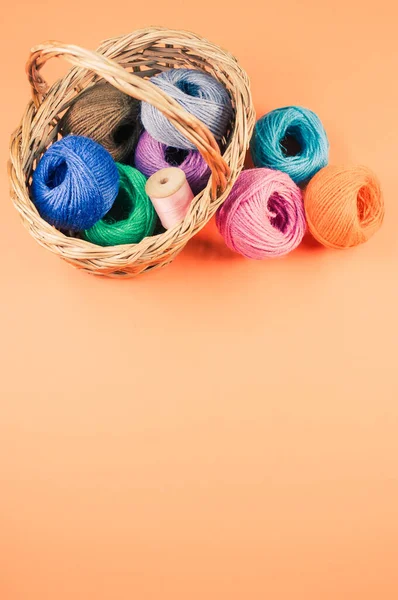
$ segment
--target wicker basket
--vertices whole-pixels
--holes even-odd
[[[242,168],[255,117],[247,76],[232,55],[193,33],[154,27],[104,41],[96,52],[85,50],[79,47],[50,41],[33,48],[27,64],[27,72],[32,88],[33,100],[27,106],[20,125],[11,138],[9,169],[11,192],[14,203],[31,235],[42,245],[77,267],[94,274],[110,276],[134,276],[146,270],[167,265],[182,249],[190,238],[204,226],[224,200]],[[60,118],[77,94],[94,83],[101,77],[122,91],[140,100],[144,100],[156,107],[197,147],[210,167],[212,175],[206,189],[196,196],[183,222],[162,234],[146,238],[140,244],[100,247],[78,238],[65,235],[41,219],[29,196],[29,187],[32,171],[47,147],[59,137],[58,126]],[[156,86],[147,80],[149,76],[174,67],[200,68],[210,73],[226,86],[231,96],[235,112],[235,118],[225,143],[226,150],[222,156],[213,136],[208,129]],[[51,58],[61,56],[75,67],[49,89],[39,70]]]

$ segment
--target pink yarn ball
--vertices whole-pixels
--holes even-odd
[[[248,258],[257,259],[280,256],[288,253],[299,245],[305,232],[306,225],[302,194],[300,189],[286,173],[265,168],[245,170],[241,173],[223,205],[217,211],[216,220],[217,226],[228,247]]]

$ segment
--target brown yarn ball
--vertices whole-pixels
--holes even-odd
[[[326,166],[317,173],[308,184],[304,197],[304,203],[309,230],[316,239],[325,246],[336,248],[347,248],[366,242],[381,226],[384,216],[384,204],[379,182],[375,174],[365,166]]]
[[[70,134],[88,137],[99,143],[110,152],[116,162],[132,162],[134,150],[139,137],[141,128],[139,116],[140,110],[140,103],[135,99],[123,93],[107,82],[99,82],[81,93],[71,105],[60,121],[60,130],[63,136]]]

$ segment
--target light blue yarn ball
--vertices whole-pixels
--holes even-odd
[[[285,172],[298,184],[306,182],[314,176],[319,170],[327,165],[329,153],[329,144],[326,132],[318,116],[310,110],[299,106],[291,106],[273,110],[257,121],[251,141],[250,148],[253,161],[256,167],[265,167]]]
[[[119,187],[119,177],[116,165],[108,151],[99,144],[86,137],[69,135],[49,147],[39,162],[37,167],[33,174],[31,190],[34,203],[43,219],[58,228],[79,231],[90,228],[109,211],[117,195]]]
[[[197,70],[189,69],[171,69],[151,78],[152,82],[174,99],[190,113],[195,116],[210,129],[216,139],[220,140],[226,133],[231,122],[233,114],[231,99],[225,87],[211,75]],[[194,149],[195,147],[183,134],[179,132],[159,110],[146,102],[142,102],[141,109],[141,117],[144,127],[155,140],[172,147],[183,149]]]

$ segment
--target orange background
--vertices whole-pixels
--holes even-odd
[[[1,244],[0,576],[1,600],[337,600],[395,600],[398,596],[398,406],[397,365],[398,260],[397,143],[397,9],[392,1],[365,2],[357,0],[238,3],[210,0],[169,4],[166,0],[52,3],[14,0],[1,8]],[[258,115],[282,105],[299,104],[315,110],[323,121],[331,141],[331,162],[361,162],[373,168],[382,180],[386,203],[385,226],[366,246],[341,252],[323,249],[309,239],[286,259],[251,263],[226,251],[210,224],[169,268],[129,281],[97,279],[76,271],[38,246],[24,230],[10,201],[5,166],[9,136],[30,96],[23,70],[30,46],[50,38],[94,48],[104,39],[151,23],[195,30],[234,53],[248,72]]]

